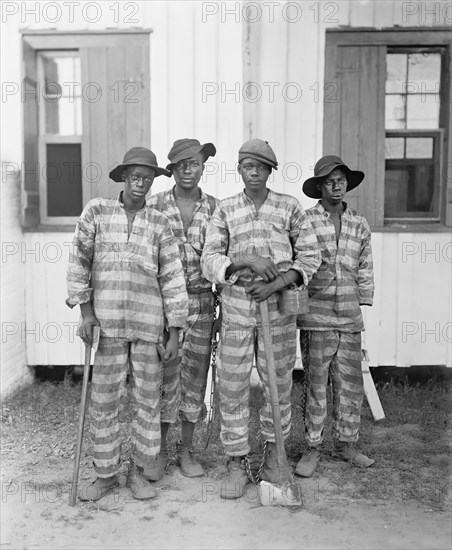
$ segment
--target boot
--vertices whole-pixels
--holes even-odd
[[[169,452],[166,450],[160,452],[154,460],[148,463],[143,467],[143,471],[146,478],[150,481],[159,481],[163,477],[165,470],[168,465],[169,461]]]
[[[80,488],[78,494],[78,498],[83,501],[97,501],[105,495],[112,489],[119,486],[119,478],[115,475],[107,478],[97,478],[94,482],[87,484]]]
[[[334,440],[334,447],[331,454],[333,458],[336,458],[341,460],[350,462],[356,466],[361,467],[368,467],[372,465],[375,461],[353,449],[349,442],[343,442],[338,440]]]
[[[303,455],[296,466],[295,473],[300,476],[308,478],[312,476],[314,473],[320,460],[320,452],[317,447],[308,447],[307,451]]]
[[[263,470],[260,476],[261,479],[277,485],[281,482],[281,475],[278,464],[276,448],[276,444],[272,442],[267,442],[266,454],[264,466]]]
[[[143,469],[136,465],[130,460],[127,479],[126,486],[130,488],[134,499],[143,500],[155,498],[157,494],[155,490],[152,486],[150,482],[146,478]]]
[[[177,444],[177,450],[178,458],[182,474],[187,477],[191,478],[196,477],[200,477],[205,476],[205,472],[203,468],[199,462],[192,455],[193,451],[185,445],[180,441]]]
[[[228,464],[229,475],[226,481],[221,484],[220,491],[220,495],[222,499],[237,499],[243,496],[248,481],[248,477],[246,473],[244,461],[244,457],[229,457]]]

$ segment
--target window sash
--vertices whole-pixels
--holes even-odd
[[[384,223],[390,223],[413,222],[439,222],[441,219],[441,207],[444,191],[444,187],[441,176],[442,168],[442,145],[444,137],[444,129],[436,130],[386,130],[386,137],[420,138],[425,137],[433,139],[433,156],[427,164],[433,166],[434,189],[433,199],[436,204],[434,210],[439,213],[434,216],[428,215],[428,213],[407,211],[408,216],[384,216]],[[405,157],[406,158],[389,159],[385,159],[385,174],[388,167],[392,167],[396,168],[408,164],[412,166],[421,166],[426,164],[425,159]]]
[[[412,53],[414,47],[422,51],[443,52],[441,63],[441,103],[439,115],[439,128],[444,130],[440,143],[442,154],[441,165],[438,169],[440,174],[440,211],[438,229],[441,224],[452,226],[452,209],[450,201],[445,198],[452,196],[452,179],[447,180],[446,174],[450,172],[450,163],[452,159],[452,126],[451,105],[449,99],[452,69],[452,60],[449,29],[439,27],[435,28],[422,28],[378,29],[356,28],[352,30],[326,29],[325,67],[325,83],[336,84],[340,91],[342,80],[348,76],[341,66],[343,53],[347,48],[362,51],[371,46],[379,47],[384,57],[388,51],[396,49],[402,53],[404,47]],[[379,105],[378,112],[383,114],[383,121],[379,116],[371,121],[376,135],[381,131],[381,138],[376,140],[372,148],[363,148],[362,142],[357,144],[359,162],[354,163],[366,172],[366,180],[375,190],[372,203],[367,200],[365,192],[369,192],[369,188],[360,186],[357,191],[358,201],[357,207],[366,215],[372,228],[379,230],[390,229],[390,220],[384,219],[384,171],[385,167],[384,148],[385,131],[384,118],[385,78],[380,77],[376,66],[376,77],[372,84],[378,91],[378,97],[383,97],[383,105]],[[344,145],[347,141],[347,133],[350,122],[343,117],[344,107],[347,97],[343,97],[338,103],[324,103],[324,117],[323,150],[325,155],[335,151],[353,162],[354,153],[353,146],[349,155],[350,147]],[[369,126],[367,113],[365,119],[354,121],[353,134],[358,136]],[[356,84],[360,73],[355,71],[350,77],[355,79]],[[369,165],[375,155],[380,160],[373,166]],[[385,73],[384,60],[382,66]]]

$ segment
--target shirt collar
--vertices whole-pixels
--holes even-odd
[[[199,191],[200,193],[200,197],[197,201],[197,203],[202,203],[209,199],[208,198],[206,194],[202,191],[201,187],[198,186]],[[176,204],[175,190],[176,186],[175,184],[169,192],[170,197],[173,204]]]
[[[331,214],[325,209],[320,200],[319,200],[316,205],[315,207],[318,211],[319,213],[329,215]],[[347,203],[344,201],[343,200],[344,210],[343,215],[348,213],[349,212]]]
[[[124,190],[120,191],[117,197],[117,202],[120,207],[125,211],[125,207],[123,201],[123,191]],[[147,207],[147,203],[145,198],[145,202],[142,208],[138,210],[134,211],[135,213],[142,212]]]
[[[246,188],[244,188],[242,192],[243,200],[244,198],[245,202],[251,202],[253,205],[254,203],[250,197],[246,194]],[[267,186],[267,195],[264,201],[264,203],[270,198],[273,193]]]

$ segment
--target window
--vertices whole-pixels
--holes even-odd
[[[440,128],[441,82],[441,67],[445,52],[444,48],[393,48],[387,51],[386,62],[385,126],[386,130],[385,153],[384,217],[386,222],[409,221],[440,221],[441,175],[439,168],[442,160],[441,149],[444,134]]]
[[[38,80],[42,94],[42,104],[39,110],[39,164],[42,168],[40,172],[40,218],[42,223],[51,222],[68,222],[67,217],[78,217],[83,209],[82,178],[82,105],[81,86],[74,85],[81,82],[80,67],[80,57],[77,51],[69,52],[43,51],[38,53]]]
[[[446,30],[424,30],[358,31],[327,31],[326,64],[325,74],[326,84],[333,83],[338,91],[336,102],[325,102],[324,119],[324,154],[338,154],[354,167],[362,170],[367,174],[363,184],[350,193],[350,204],[364,213],[373,227],[414,224],[451,224],[451,216],[446,199],[451,184],[446,175],[451,160],[450,147],[451,123],[449,97],[450,79],[450,34]]]
[[[44,226],[71,230],[87,201],[96,196],[111,197],[119,192],[118,184],[109,180],[108,173],[123,157],[126,150],[138,144],[150,145],[149,75],[149,30],[111,32],[107,31],[88,33],[75,32],[57,33],[53,31],[27,32],[23,33],[24,83],[24,163],[22,219],[24,227],[32,229]]]
[[[385,142],[385,172],[384,213],[386,221],[416,221],[421,220],[440,221],[440,176],[442,132],[411,131],[407,132],[395,131],[387,131]]]

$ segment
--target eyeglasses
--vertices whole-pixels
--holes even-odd
[[[139,181],[140,180],[142,180],[145,185],[152,185],[153,181],[154,178],[144,177],[140,176],[136,174],[131,174],[128,179],[133,182],[135,183]]]
[[[180,171],[184,171],[188,169],[197,169],[200,165],[201,164],[197,161],[179,161],[174,167],[175,170]]]
[[[327,180],[323,182],[324,185],[328,187],[332,187],[334,185],[343,186],[347,185],[347,181],[346,178],[342,178],[338,180]]]

